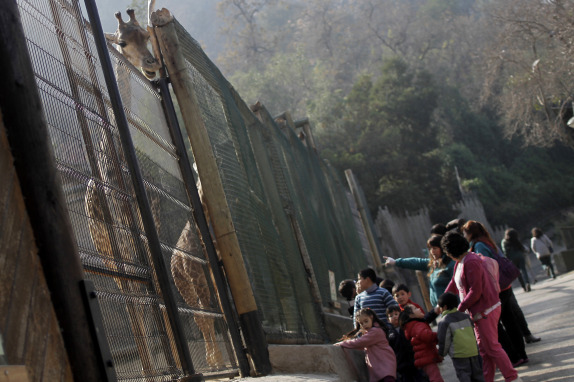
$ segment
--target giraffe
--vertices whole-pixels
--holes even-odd
[[[107,266],[117,274],[121,274],[121,254],[136,249],[138,240],[124,230],[115,232],[112,226],[133,227],[138,223],[142,226],[139,214],[132,219],[138,221],[129,221],[129,214],[122,213],[118,214],[111,212],[119,210],[115,198],[108,198],[112,190],[104,184],[110,180],[115,181],[122,189],[121,170],[119,164],[109,159],[114,157],[116,162],[122,162],[116,153],[112,137],[104,135],[98,146],[100,150],[97,156],[97,165],[101,182],[91,178],[88,182],[85,203],[89,232],[98,253],[117,260],[109,262]],[[202,261],[189,255],[201,250],[194,239],[192,229],[196,225],[189,219],[180,234],[171,257],[170,268],[174,282],[181,296],[190,307],[202,309],[194,313],[193,318],[204,339],[208,366],[214,370],[225,365],[222,353],[216,343],[215,316],[202,310],[212,306],[211,296]],[[146,46],[150,34],[143,30],[135,18],[133,10],[127,9],[130,21],[126,24],[118,11],[115,15],[118,20],[118,29],[115,34],[106,34],[107,40],[120,45],[120,51],[133,65],[135,56],[141,57],[134,62],[146,61],[146,54],[154,60],[152,67],[146,68],[156,70],[162,65],[153,59]],[[141,317],[130,310],[130,321],[135,337],[143,338],[142,334],[145,328]],[[138,349],[144,369],[151,368],[149,351],[146,342],[138,343]],[[159,200],[151,195],[150,200],[155,225],[159,232],[161,226]],[[117,275],[113,278],[121,291],[126,291],[129,285]],[[124,80],[128,82],[124,87],[129,87],[129,74],[125,67],[118,77],[118,81]],[[145,76],[152,79],[155,73],[142,67]],[[130,91],[121,94],[123,100],[128,93],[128,102],[131,95]],[[202,199],[201,185],[198,185]],[[168,326],[169,320],[163,319]]]
[[[201,264],[198,260],[192,258],[181,250],[192,253],[197,244],[193,239],[192,232],[192,223],[188,220],[177,242],[176,247],[182,250],[175,249],[171,258],[171,270],[176,287],[186,303],[190,306],[196,308],[209,308],[211,305],[211,298],[206,276]],[[204,313],[200,311],[195,313],[193,317],[196,324],[201,332],[205,342],[206,352],[206,359],[209,366],[214,369],[224,365],[223,356],[216,342],[215,323],[213,316],[208,313]]]
[[[117,172],[112,170],[120,167],[113,164],[119,164],[122,159],[112,156],[117,152],[112,151],[113,141],[110,133],[104,135],[97,145],[99,149],[96,153],[97,167],[94,171],[95,175],[88,180],[84,203],[85,211],[88,218],[88,231],[97,252],[102,258],[106,268],[112,272],[112,278],[120,290],[126,294],[136,287],[127,277],[122,277],[124,261],[129,259],[124,258],[124,254],[133,252],[138,246],[132,235],[122,235],[113,227],[120,224],[125,227],[133,227],[133,219],[129,219],[130,214],[125,214],[126,206],[122,205],[122,198],[115,198],[112,188],[106,185],[118,180]],[[151,351],[146,341],[146,332],[145,318],[143,312],[139,310],[137,304],[127,303],[126,308],[130,324],[144,373],[152,372],[153,368]]]
[[[128,22],[124,22],[120,12],[116,12],[115,16],[118,21],[118,27],[115,33],[105,33],[106,39],[112,43],[118,45],[120,53],[124,55],[128,61],[136,67],[141,69],[145,76],[149,79],[155,78],[157,72],[161,66],[160,62],[151,54],[147,47],[147,44],[150,38],[150,33],[141,27],[135,17],[135,13],[133,9],[126,9],[129,18]]]
[[[99,142],[98,166],[103,182],[91,178],[88,182],[85,200],[85,210],[88,217],[88,227],[90,235],[98,253],[106,259],[105,264],[114,274],[113,279],[122,292],[129,292],[132,287],[126,279],[121,277],[123,260],[122,253],[132,253],[138,245],[135,238],[124,230],[120,231],[114,230],[112,226],[128,227],[133,225],[126,214],[122,213],[121,198],[112,197],[114,190],[105,185],[118,179],[117,167],[112,165],[110,150],[114,147],[105,140]],[[194,223],[188,220],[182,230],[171,256],[170,270],[178,291],[187,305],[193,308],[207,309],[212,306],[211,296],[202,261],[187,254],[203,250],[193,236]],[[215,328],[215,316],[201,310],[194,313],[193,318],[204,339],[207,365],[215,371],[226,364],[217,343]],[[152,370],[150,349],[145,341],[145,319],[142,312],[138,312],[136,307],[128,304],[128,312],[132,329],[144,371]],[[151,196],[150,201],[153,216],[158,232],[161,226],[159,198]],[[141,228],[141,218],[138,213],[137,219]],[[164,321],[168,326],[169,320],[164,316]]]

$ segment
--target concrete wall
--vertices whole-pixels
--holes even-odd
[[[340,381],[344,382],[361,381],[368,381],[368,371],[365,362],[365,355],[363,351],[344,349],[337,346],[329,345],[269,345],[270,359],[274,373],[281,374],[322,374],[337,375]]]

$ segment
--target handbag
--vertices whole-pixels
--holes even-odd
[[[511,284],[520,274],[520,270],[516,267],[512,261],[500,253],[500,248],[499,250],[497,246],[494,250],[490,244],[488,247],[493,259],[498,263],[499,269],[499,278],[498,278],[500,289],[501,291],[507,289]],[[474,245],[472,245],[471,250],[474,251]]]
[[[511,260],[505,257],[499,252],[493,252],[494,259],[496,260],[499,266],[499,281],[500,289],[504,290],[509,287],[514,280],[520,275],[520,271],[514,264]]]

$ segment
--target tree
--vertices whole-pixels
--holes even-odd
[[[327,141],[323,154],[339,169],[351,168],[357,175],[364,189],[369,205],[375,208],[380,205],[387,205],[392,210],[403,212],[405,210],[414,211],[426,205],[436,212],[450,208],[441,173],[443,160],[438,145],[438,128],[433,122],[433,115],[437,107],[437,87],[429,73],[410,68],[403,60],[396,58],[385,62],[382,68],[380,77],[375,81],[369,76],[362,76],[357,82],[342,104],[332,112],[340,118],[333,137]]]
[[[487,9],[492,24],[498,28],[498,35],[490,51],[489,65],[492,69],[489,74],[485,95],[487,99],[496,101],[505,123],[507,136],[521,135],[527,144],[543,146],[553,144],[557,139],[574,148],[574,129],[567,126],[566,122],[572,117],[572,101],[574,101],[574,73],[571,62],[571,58],[574,52],[574,15],[570,11],[573,1],[553,0],[542,1],[530,0],[519,1],[493,2]]]

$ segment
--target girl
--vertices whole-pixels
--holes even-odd
[[[343,341],[334,344],[343,348],[360,349],[364,349],[366,356],[366,363],[369,370],[370,382],[396,382],[396,360],[394,352],[390,346],[387,339],[388,329],[385,323],[380,320],[371,308],[362,308],[356,316],[356,320],[357,328],[343,337]],[[356,339],[355,337],[360,334],[362,335]]]
[[[430,327],[428,323],[424,320],[424,313],[418,308],[408,304],[401,313],[399,317],[399,322],[404,331],[406,338],[411,342],[414,352],[415,362],[415,366],[423,370],[428,375],[430,382],[444,382],[437,364],[443,360],[439,355],[436,346],[438,342],[437,335]]]

